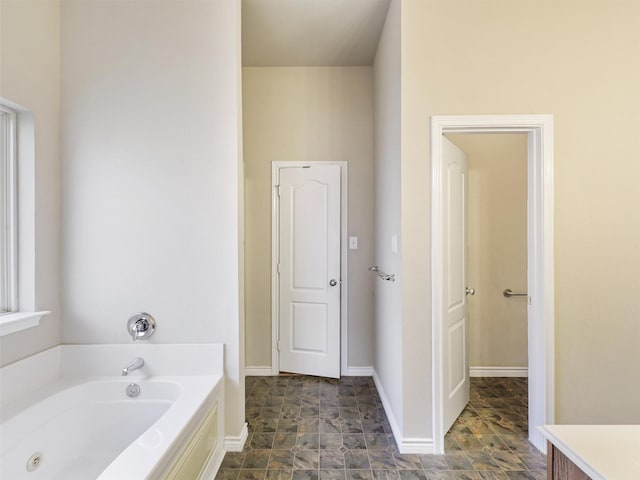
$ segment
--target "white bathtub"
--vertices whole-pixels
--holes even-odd
[[[4,368],[0,370],[2,386],[0,410],[0,478],[15,480],[89,480],[136,480],[165,478],[172,466],[183,453],[183,448],[214,406],[218,409],[216,434],[221,438],[223,416],[222,347],[218,345],[101,345],[97,346],[61,346]],[[125,365],[138,356],[145,358],[145,366],[125,377],[118,375]],[[221,442],[217,442],[218,448],[208,457],[207,474],[215,473],[223,454]],[[126,388],[131,382],[140,385],[140,394],[134,398],[126,396]]]

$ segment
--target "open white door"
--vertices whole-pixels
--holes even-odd
[[[443,193],[443,267],[444,279],[442,304],[444,308],[443,375],[443,431],[447,432],[469,401],[468,324],[466,295],[474,291],[468,289],[466,284],[467,256],[467,239],[466,216],[468,159],[465,153],[443,136],[443,154],[442,183]]]
[[[279,225],[278,278],[279,292],[279,371],[340,378],[340,261],[341,187],[340,166],[334,165],[299,167],[280,167],[279,172]]]

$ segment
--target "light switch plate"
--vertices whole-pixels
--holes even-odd
[[[358,237],[356,236],[350,236],[349,239],[349,249],[358,249]]]

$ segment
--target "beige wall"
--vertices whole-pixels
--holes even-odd
[[[402,432],[402,407],[403,401],[402,376],[397,373],[402,371],[401,287],[403,282],[401,273],[400,204],[400,110],[401,106],[400,81],[400,0],[392,0],[389,9],[374,62],[375,150],[375,262],[382,270],[396,275],[396,282],[389,282],[375,279],[375,371],[379,385],[388,401],[391,412],[387,412],[392,425]],[[398,250],[394,254],[392,247],[392,236],[398,238]]]
[[[35,192],[32,200],[35,210],[35,216],[22,219],[19,226],[21,255],[20,269],[27,268],[32,269],[35,277],[28,293],[23,287],[21,305],[26,296],[37,310],[51,310],[51,314],[42,318],[41,324],[37,327],[2,337],[0,341],[0,365],[4,365],[44,350],[60,343],[61,333],[60,280],[60,163],[59,147],[60,127],[60,25],[59,2],[55,0],[35,1],[3,0],[0,6],[0,96],[31,111],[35,122],[35,149],[34,166]],[[30,174],[24,171],[25,163],[19,162],[18,171],[20,186]]]
[[[449,139],[467,153],[469,161],[468,184],[468,285],[476,290],[474,297],[469,297],[469,363],[471,367],[527,367],[527,302],[525,297],[505,298],[502,293],[506,287],[516,292],[527,292],[527,136],[522,134],[478,134],[472,135],[448,135]]]
[[[359,249],[348,251],[348,310],[349,366],[371,366],[373,362],[373,276],[366,270],[372,263],[373,249],[373,112],[372,69],[368,67],[322,67],[266,68],[243,68],[243,125],[245,170],[246,290],[246,365],[252,367],[271,366],[271,161],[348,161],[348,234],[359,236]]]
[[[407,322],[410,336],[429,346],[431,301],[430,247],[430,205],[429,116],[436,114],[489,114],[544,113],[554,114],[555,169],[555,248],[556,420],[561,423],[640,423],[638,342],[640,337],[637,267],[640,263],[640,217],[635,210],[640,201],[637,180],[640,176],[640,145],[636,131],[640,122],[640,58],[638,54],[640,5],[637,1],[581,1],[561,0],[550,2],[404,0],[402,4],[402,128],[402,211],[404,284],[414,286],[403,290],[403,322]],[[417,411],[411,418],[427,435],[431,430],[431,414]],[[430,371],[430,351],[420,354],[414,344],[415,362]],[[430,384],[431,377],[418,369],[410,374],[414,382]],[[422,397],[413,394],[413,403],[423,403]],[[427,323],[426,331],[418,322]]]

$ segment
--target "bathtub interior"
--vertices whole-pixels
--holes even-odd
[[[169,409],[171,402],[166,400],[135,402],[119,401],[94,402],[72,409],[68,409],[53,417],[2,453],[2,477],[18,480],[39,479],[82,479],[97,478],[116,457],[147,430]],[[27,469],[28,461],[36,453],[41,453],[38,468],[30,473]]]
[[[50,478],[95,478],[123,451],[155,423],[171,406],[179,396],[181,388],[177,382],[140,381],[140,394],[134,398],[126,396],[126,388],[131,382],[125,379],[112,381],[97,381],[82,383],[46,397],[0,425],[0,435],[11,442],[3,442],[1,449],[2,466],[0,471],[3,478],[27,479]],[[37,468],[29,471],[29,460],[38,457]]]

